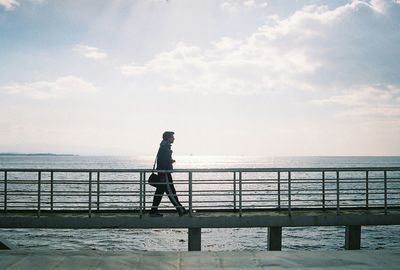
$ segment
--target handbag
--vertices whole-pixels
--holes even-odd
[[[160,184],[160,178],[157,173],[151,172],[153,173],[149,176],[148,183],[152,186],[157,188]]]
[[[158,188],[161,184],[162,186],[161,180],[158,174],[154,173],[155,168],[157,160],[158,154],[157,155],[154,162],[152,172],[148,179],[148,183],[152,186]]]

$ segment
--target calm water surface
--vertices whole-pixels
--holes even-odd
[[[140,250],[163,251],[170,250],[182,251],[187,250],[187,230],[183,229],[156,230],[128,229],[73,230],[69,229],[52,230],[48,229],[0,229],[0,239],[5,239],[19,248],[39,250],[46,249],[78,250],[82,249],[105,250]],[[174,156],[177,161],[175,169],[204,168],[255,168],[278,167],[292,168],[299,167],[344,167],[395,166],[400,167],[400,157],[250,157],[242,156],[238,157],[212,156],[208,157],[186,156]],[[124,169],[151,168],[154,157],[98,157],[76,156],[0,156],[0,168],[57,168]],[[225,250],[267,250],[267,228],[234,228],[232,229],[202,229],[202,250],[216,251]],[[283,250],[336,250],[343,249],[344,243],[344,227],[301,227],[299,228],[283,228]],[[400,226],[364,226],[362,230],[362,249],[400,249]]]

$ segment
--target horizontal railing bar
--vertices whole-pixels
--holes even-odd
[[[286,168],[223,168],[186,169],[164,170],[154,170],[155,172],[168,173],[177,173],[200,172],[279,172],[319,172],[323,171],[328,172],[337,172],[335,171],[347,172],[374,171],[400,171],[400,167],[349,167],[345,168],[323,167],[305,168],[307,167],[295,168],[288,167]],[[52,169],[30,168],[1,168],[0,171],[15,172],[68,172],[87,173],[92,172],[109,173],[131,173],[150,172],[154,171],[151,168],[147,169],[79,169],[70,169],[56,168]]]
[[[133,181],[117,182],[111,182],[113,181],[107,182],[100,181],[98,182],[102,185],[118,185],[131,184],[135,184],[139,185],[140,183],[140,181]],[[94,182],[93,185],[95,185]]]
[[[64,183],[58,182],[59,180],[54,179],[54,184],[61,185],[66,184],[64,185],[69,185],[73,184],[78,185],[86,185],[90,182],[87,181],[81,180],[74,180],[68,181],[67,179]],[[11,184],[19,184],[30,185],[28,184],[36,185],[38,181],[36,180],[11,180],[7,182]],[[45,180],[43,181],[43,185],[50,185],[51,183],[51,181]],[[42,185],[42,180],[41,183]]]
[[[206,197],[218,197],[216,196],[225,197],[230,197],[233,195],[231,194],[221,194],[215,193],[211,194],[212,193],[208,194],[193,194],[193,197],[199,198]],[[265,197],[270,197],[274,199],[275,201],[277,193],[273,194],[255,194],[257,195]],[[243,196],[253,196],[253,194],[247,194],[243,193]]]
[[[89,181],[87,180],[64,180],[54,179],[52,184],[62,185],[79,184],[83,184],[87,185]],[[216,180],[211,182],[207,181],[193,181],[196,185],[215,184],[219,185],[222,184],[232,184],[232,181],[225,181],[216,179]],[[99,183],[104,185],[108,185],[121,184],[119,185],[128,184],[140,184],[140,181],[134,181],[130,180],[124,181],[119,181],[112,182],[114,181],[105,182],[101,181]],[[37,180],[27,180],[16,179],[12,180],[7,180],[7,184],[37,184]],[[292,184],[321,184],[322,180],[320,181],[293,181]],[[276,184],[277,180],[276,178],[274,181],[266,181],[260,180],[255,182],[251,182],[244,180],[243,183],[250,184],[271,183]],[[342,184],[362,184],[366,181],[341,181],[344,179],[340,179]],[[174,184],[187,184],[188,180],[174,180]],[[48,180],[43,180],[40,182],[44,185],[50,185],[52,181]],[[380,181],[369,181],[372,185],[373,183],[378,184],[383,184],[383,177]],[[326,179],[325,182],[328,183],[335,183],[336,179]],[[389,179],[388,183],[400,183],[400,181],[390,181]],[[281,179],[282,184],[287,184],[287,180],[285,183],[285,179]],[[4,181],[0,181],[0,183],[4,183]]]
[[[126,179],[128,180],[118,179],[114,180],[110,179],[103,179],[99,182],[104,184],[125,183],[140,183],[139,180]],[[202,184],[206,182],[221,182],[232,183],[234,180],[226,179],[199,179],[197,180],[193,180],[193,184],[194,183]],[[86,179],[61,179],[53,178],[58,184],[63,183],[73,183],[73,181],[80,183],[86,183],[89,181]],[[320,178],[306,178],[302,179],[293,179],[293,182],[300,183],[300,181],[305,181],[305,183],[321,183],[322,179]],[[347,182],[361,183],[365,183],[365,179],[361,178],[341,178],[340,181]],[[257,182],[276,182],[277,179],[267,179],[263,178],[261,179],[243,179],[243,181],[247,183],[251,181]],[[6,182],[13,182],[20,183],[24,181],[29,181],[29,183],[36,183],[38,179],[11,179]],[[370,177],[371,183],[381,183],[381,181],[375,181],[378,180],[382,180],[383,182],[383,177],[374,178]],[[392,182],[396,183],[400,182],[400,178],[388,178],[388,182]],[[327,178],[324,180],[333,182],[337,179],[331,178]],[[187,182],[187,180],[178,179],[173,182]],[[49,184],[52,181],[44,179],[43,183]],[[282,181],[287,182],[287,179],[281,178]],[[0,183],[4,183],[4,180],[0,180]]]
[[[83,183],[87,184],[89,181],[86,179],[60,179],[54,178],[53,181],[54,181],[58,184],[67,183]],[[105,181],[101,180],[100,182],[105,184],[112,183],[140,183],[140,181],[131,179],[127,180],[115,179],[117,180],[113,180]],[[23,179],[19,178],[17,179],[7,180],[7,182],[24,183],[37,183],[37,179]],[[51,180],[45,179],[44,178],[43,183],[47,184],[51,184]],[[95,185],[94,182],[93,185]]]
[[[57,204],[87,204],[87,201],[55,201],[52,203]],[[14,204],[27,204],[27,205],[31,204],[35,204],[35,202],[29,201],[14,201],[12,202],[8,202],[8,206],[12,206]],[[136,201],[132,200],[133,201],[115,201],[109,202],[105,201],[101,202],[101,204],[112,203],[137,203],[140,201]],[[231,202],[233,201],[219,200],[199,200],[195,203],[208,202],[216,203],[219,202]],[[243,199],[243,202],[274,202],[271,200],[265,200],[261,199],[257,200],[247,200]],[[321,199],[296,199],[291,201],[293,202],[308,201],[321,201]],[[366,201],[363,199],[351,199],[347,200],[340,201],[344,203],[349,202]],[[380,204],[381,204],[380,201],[384,201],[383,199],[381,200],[373,200],[377,202],[376,203],[372,203],[369,205]],[[49,204],[52,202],[46,201],[42,201],[41,204]],[[335,202],[335,200],[326,200],[326,202]],[[398,204],[390,204],[392,205],[396,205],[400,206],[400,202],[396,203]],[[93,201],[93,205],[97,203],[96,201]],[[284,202],[288,200],[282,200]],[[183,203],[187,201],[181,201]]]

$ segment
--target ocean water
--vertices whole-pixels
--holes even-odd
[[[156,229],[152,230],[134,229],[89,229],[83,230],[61,229],[0,229],[0,239],[5,239],[19,248],[36,250],[44,249],[80,250],[84,249],[103,250],[137,250],[160,251],[182,251],[187,250],[187,229]],[[251,157],[241,156],[237,157],[227,156],[176,156],[175,169],[208,168],[259,168],[340,167],[372,167],[393,166],[400,167],[400,157]],[[101,157],[79,156],[0,156],[0,168],[63,168],[86,169],[136,169],[152,167],[153,157],[115,157],[105,156]],[[232,229],[202,229],[202,250],[209,251],[252,250],[267,250],[267,228],[234,228]],[[297,227],[295,228],[283,228],[283,250],[343,250],[345,227]],[[361,245],[363,249],[400,249],[400,226],[363,226]],[[165,197],[162,201],[168,201]]]

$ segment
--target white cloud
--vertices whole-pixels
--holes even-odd
[[[20,5],[16,0],[0,0],[0,5],[4,7],[6,11],[7,10],[11,10]]]
[[[248,1],[244,1],[243,4],[244,6],[253,7],[255,4],[255,0],[246,0]]]
[[[80,44],[79,44],[74,47],[74,50],[78,52],[84,56],[84,57],[97,60],[101,60],[106,58],[107,56],[107,54],[98,48],[86,45]]]
[[[399,78],[395,71],[400,69],[400,62],[393,60],[398,58],[398,47],[394,44],[400,44],[400,32],[394,31],[400,22],[400,8],[387,2],[373,0],[371,1],[354,1],[330,10],[327,6],[307,6],[285,19],[280,19],[276,16],[269,17],[267,23],[245,39],[237,39],[225,37],[213,43],[211,47],[207,49],[179,42],[173,50],[159,53],[143,64],[122,65],[119,69],[124,75],[141,76],[153,76],[160,85],[158,89],[172,91],[195,91],[205,93],[253,94],[258,92],[288,90],[310,90],[319,91],[323,89],[351,88],[356,85],[370,85],[381,84],[400,85]],[[242,4],[245,2],[227,1],[224,5]]]
[[[237,8],[237,6],[229,2],[223,2],[220,6],[221,9],[231,12],[235,11]]]
[[[183,43],[179,43],[174,50],[168,52],[164,52],[157,55],[149,62],[142,66],[134,64],[128,65],[123,66],[119,68],[123,74],[128,75],[139,75],[144,74],[150,72],[157,72],[164,75],[168,77],[172,77],[176,79],[184,73],[188,75],[191,68],[195,68],[196,66],[201,69],[203,64],[207,64],[204,60],[204,56],[202,56],[202,52],[200,48],[193,46],[189,46]]]
[[[20,2],[16,0],[0,0],[0,6],[2,6],[6,9],[4,10],[12,10],[16,8],[18,6],[20,6]],[[31,2],[37,4],[41,4],[48,0],[28,0]]]
[[[133,63],[129,65],[124,65],[120,67],[116,68],[124,75],[142,75],[147,73],[149,69],[148,67],[141,66],[134,63]]]
[[[235,50],[239,49],[242,44],[243,44],[241,40],[237,40],[232,38],[226,37],[224,37],[222,38],[216,42],[215,42],[211,45],[215,46],[216,49],[222,51]]]
[[[69,96],[87,92],[92,92],[96,90],[95,86],[91,83],[87,82],[80,78],[72,76],[67,76],[58,78],[54,81],[39,81],[25,84],[13,83],[0,87],[0,92],[4,92],[7,94],[14,94],[23,95],[35,99],[54,99],[67,97]]]
[[[291,51],[282,54],[275,48],[260,50],[251,44],[244,45],[229,38],[225,38],[214,44],[213,49],[203,50],[195,46],[190,46],[184,43],[179,43],[174,50],[158,54],[151,60],[143,65],[132,64],[119,67],[120,71],[125,75],[132,75],[136,76],[150,74],[158,77],[166,83],[159,89],[167,91],[191,91],[205,93],[226,93],[246,95],[262,91],[272,91],[294,87],[290,75],[312,72],[315,68],[314,64],[307,62],[301,52]],[[296,83],[296,87],[308,88],[306,83]]]
[[[376,12],[380,13],[384,13],[386,8],[386,1],[388,0],[371,0],[369,4]]]
[[[373,117],[386,118],[400,118],[400,88],[392,85],[388,85],[386,86],[362,86],[345,91],[341,94],[326,99],[314,100],[312,103],[324,106],[337,106],[344,107],[344,110],[338,115],[341,116]]]
[[[268,6],[268,3],[264,0],[228,0],[223,2],[220,6],[221,9],[230,13],[234,13],[240,10],[243,10],[257,8],[264,8]]]

